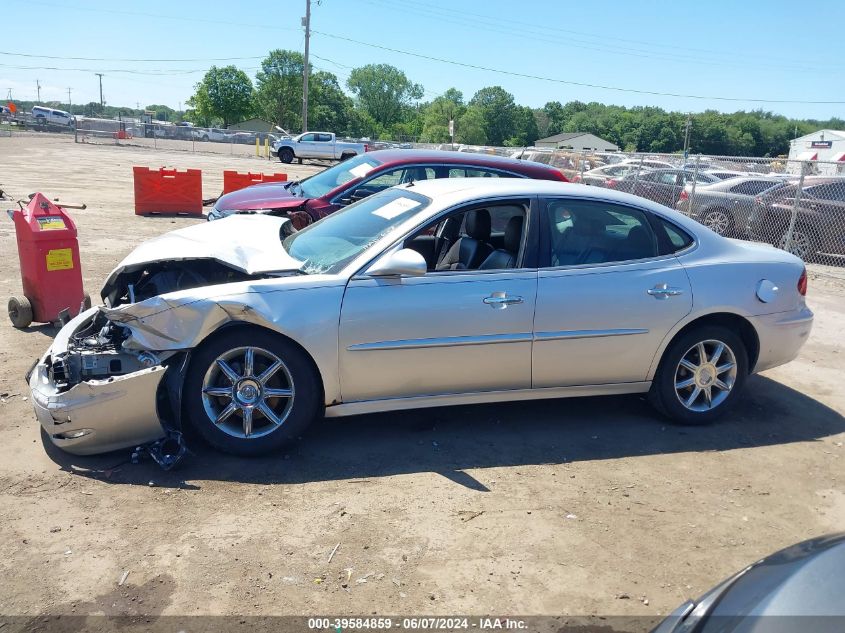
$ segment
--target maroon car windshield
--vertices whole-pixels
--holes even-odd
[[[341,185],[354,179],[363,177],[382,163],[368,154],[362,154],[338,164],[304,180],[296,184],[297,191],[291,192],[305,198],[320,198]]]

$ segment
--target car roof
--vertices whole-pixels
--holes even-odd
[[[483,166],[515,171],[526,174],[533,173],[541,173],[558,172],[560,171],[545,164],[494,155],[442,150],[396,149],[386,149],[366,153],[366,156],[372,156],[385,165],[394,166],[424,162]]]

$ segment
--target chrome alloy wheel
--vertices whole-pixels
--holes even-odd
[[[711,211],[706,214],[703,224],[720,235],[725,235],[727,232],[730,225],[730,219],[726,213],[721,211]]]
[[[705,340],[691,347],[682,357],[675,371],[675,389],[678,399],[686,409],[696,412],[704,412],[718,407],[728,396],[736,380],[737,374],[737,362],[733,351],[723,342],[716,340]]]
[[[254,347],[239,347],[228,351],[217,358],[209,367],[203,379],[202,392],[203,405],[207,416],[219,429],[236,438],[255,438],[264,436],[278,429],[288,417],[292,408],[295,394],[293,381],[289,369],[279,357],[265,349]]]

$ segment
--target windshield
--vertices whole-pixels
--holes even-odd
[[[327,273],[331,274],[339,272],[346,264],[363,252],[379,239],[428,206],[430,199],[407,190],[391,188],[370,196],[327,217],[284,239],[282,244],[289,255],[303,262],[302,271],[310,274]]]
[[[302,196],[308,198],[318,198],[323,196],[340,185],[357,178],[361,178],[381,164],[378,160],[366,154],[362,154],[338,164],[301,182],[298,186],[301,190]]]

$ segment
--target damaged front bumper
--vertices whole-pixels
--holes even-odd
[[[71,385],[69,381],[64,382],[57,375],[56,362],[67,364],[68,355],[77,354],[76,350],[68,350],[73,336],[89,327],[100,309],[93,308],[80,314],[63,327],[51,346],[36,364],[28,377],[32,401],[39,423],[56,446],[70,453],[81,455],[101,453],[145,444],[165,437],[166,433],[160,421],[157,408],[159,386],[167,369],[163,364],[153,364],[147,367],[133,366],[123,373],[84,378]],[[98,359],[88,359],[88,363],[96,363]]]

